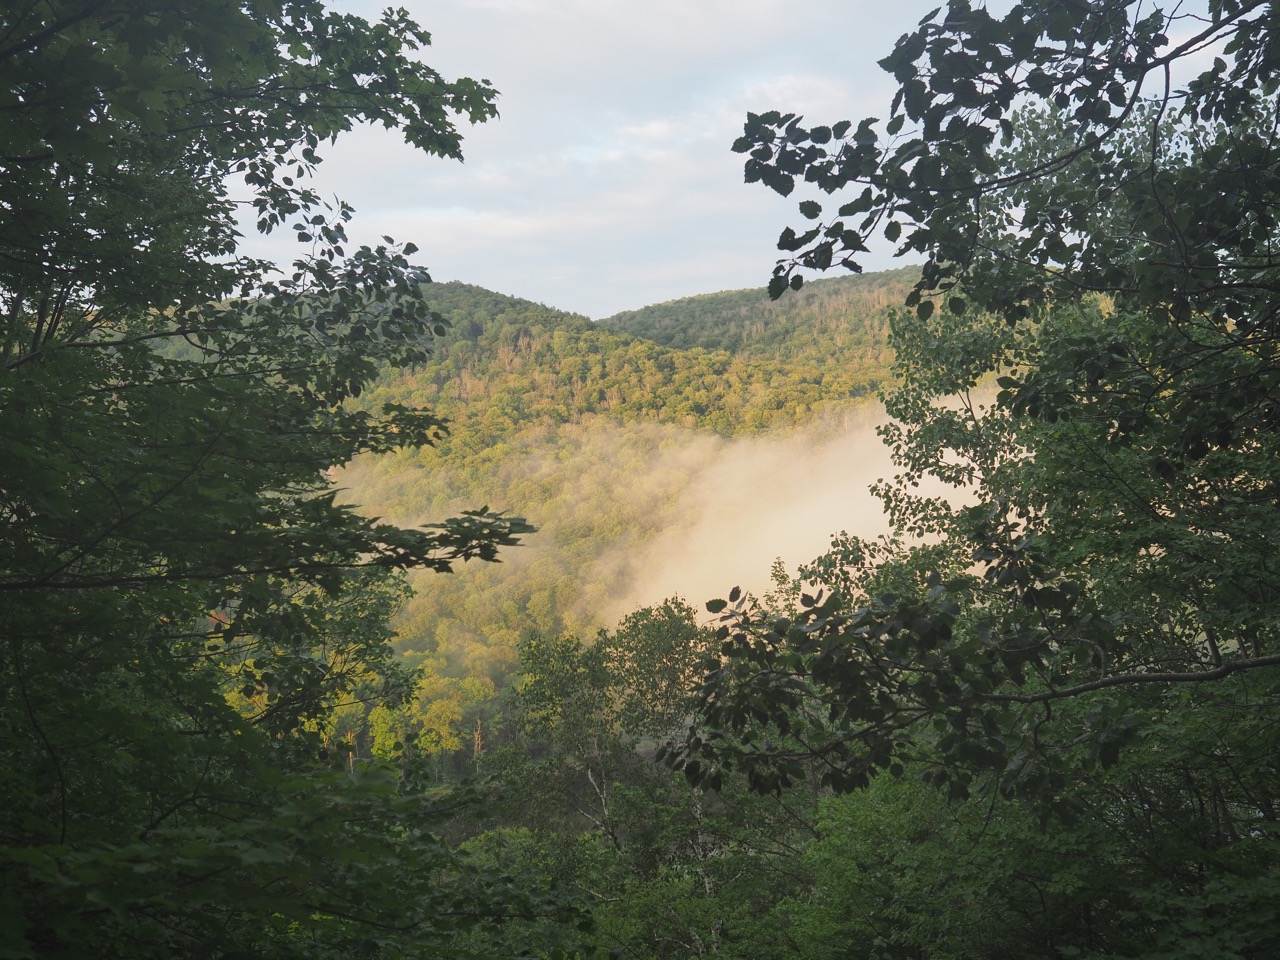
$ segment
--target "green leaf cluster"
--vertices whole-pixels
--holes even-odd
[[[849,197],[839,217],[800,237],[784,234],[774,288],[780,294],[804,268],[854,265],[872,231],[928,258],[915,291],[891,326],[900,386],[885,397],[898,475],[878,487],[894,531],[874,543],[845,538],[800,574],[813,589],[786,615],[747,603],[717,602],[719,653],[708,660],[693,726],[666,749],[696,785],[741,770],[758,790],[787,792],[814,777],[837,792],[858,791],[829,805],[839,836],[820,867],[821,908],[799,903],[794,914],[824,936],[857,938],[864,956],[1268,956],[1277,949],[1267,901],[1276,877],[1274,731],[1280,621],[1275,578],[1277,482],[1275,264],[1264,246],[1280,200],[1271,160],[1278,134],[1273,22],[1264,4],[1214,3],[1171,43],[1180,15],[1131,3],[1018,3],[1001,16],[959,0],[929,14],[882,63],[900,86],[879,141],[875,123],[805,130],[793,114],[751,116],[736,149],[748,155],[747,175],[787,194],[798,177]],[[1200,45],[1223,43],[1212,67],[1185,62]],[[947,498],[923,494],[925,479],[951,487]],[[857,858],[844,877],[832,866],[852,848]],[[1176,90],[1171,79],[1175,64],[1192,77]]]
[[[417,680],[388,647],[388,620],[404,595],[402,570],[446,571],[469,558],[491,560],[529,528],[483,508],[416,530],[368,520],[337,501],[327,471],[355,455],[439,440],[443,423],[424,409],[348,406],[385,366],[422,362],[443,325],[426,305],[410,245],[344,250],[347,207],[325,208],[305,184],[321,143],[362,120],[386,123],[432,154],[459,156],[455,114],[478,120],[493,115],[493,90],[473,81],[446,82],[411,55],[428,37],[400,11],[372,24],[308,1],[174,5],[50,2],[7,8],[0,51],[0,99],[6,112],[0,161],[0,739],[0,953],[4,957],[391,956],[444,954],[462,929],[559,907],[536,890],[491,886],[441,829],[466,797],[432,793],[402,770],[343,751],[336,717],[357,700],[397,705]],[[239,253],[229,177],[247,182],[264,230],[294,219],[309,249],[282,278]]]

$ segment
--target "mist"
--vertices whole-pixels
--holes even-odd
[[[588,637],[637,609],[680,596],[697,610],[737,586],[760,596],[772,588],[771,569],[779,558],[789,573],[827,551],[833,536],[842,532],[871,539],[889,529],[882,507],[868,487],[896,473],[889,451],[875,431],[887,418],[879,404],[868,404],[803,425],[736,439],[668,422],[617,422],[603,417],[527,427],[508,439],[484,469],[465,469],[431,450],[362,458],[336,474],[346,500],[360,504],[362,511],[408,527],[429,523],[480,505],[527,518],[537,529],[522,545],[502,550],[499,564],[467,563],[446,578],[424,571],[410,577],[416,592],[400,617],[401,648],[439,657],[467,676],[506,669],[519,637],[530,630]],[[944,494],[940,485],[921,494]]]
[[[770,588],[770,570],[777,558],[791,571],[826,551],[834,534],[844,532],[870,538],[888,530],[881,503],[868,491],[871,484],[894,473],[892,459],[875,428],[885,421],[879,405],[868,405],[836,421],[754,437],[703,444],[669,453],[687,473],[676,511],[680,520],[664,529],[627,563],[632,578],[605,617],[611,620],[633,609],[679,594],[699,608],[708,599],[724,596],[734,585],[758,594]],[[666,462],[657,463],[655,470],[667,469]]]

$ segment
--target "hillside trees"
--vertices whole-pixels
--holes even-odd
[[[433,441],[442,425],[431,413],[392,405],[358,411],[345,406],[385,364],[420,362],[440,325],[426,305],[410,246],[344,251],[347,208],[326,209],[305,183],[323,141],[363,120],[401,128],[410,143],[441,157],[460,156],[455,115],[478,121],[494,114],[494,92],[482,82],[445,80],[411,57],[428,35],[396,12],[374,25],[307,0],[158,6],[143,1],[11,4],[0,17],[0,92],[6,115],[0,161],[0,526],[0,712],[4,807],[0,817],[0,956],[322,956],[429,950],[454,928],[533,903],[520,892],[492,893],[429,827],[451,813],[453,802],[414,791],[388,767],[357,768],[327,740],[332,710],[358,696],[396,701],[412,684],[386,644],[387,620],[402,592],[394,572],[419,566],[442,571],[467,558],[493,559],[525,526],[483,511],[411,531],[364,519],[335,503],[324,472],[358,453]],[[263,230],[293,221],[304,253],[283,278],[238,253],[231,176],[242,176]]]
[[[803,797],[784,802],[751,794],[738,777],[713,794],[692,788],[676,773],[652,762],[653,745],[687,720],[691,675],[711,641],[711,632],[697,623],[696,611],[680,601],[670,601],[623,617],[614,631],[601,630],[590,644],[571,636],[527,635],[520,645],[520,676],[504,699],[501,726],[482,762],[508,785],[506,801],[489,808],[499,825],[469,842],[481,855],[499,862],[531,864],[566,887],[590,894],[595,927],[585,936],[542,922],[518,925],[521,939],[543,952],[581,942],[592,954],[605,952],[655,958],[711,954],[747,958],[789,955],[782,932],[769,921],[770,907],[788,891],[801,895],[806,878],[795,862],[810,806]]]
[[[956,802],[981,796],[1004,835],[1019,818],[1047,824],[1035,862],[1083,824],[1117,830],[1123,841],[1088,879],[1046,878],[1042,893],[1112,903],[1123,929],[1085,918],[1073,929],[1028,926],[1016,952],[1078,951],[1130,956],[1268,956],[1277,946],[1267,926],[1250,918],[1276,880],[1274,737],[1266,732],[1277,698],[1277,569],[1276,270],[1272,235],[1279,198],[1274,20],[1266,3],[1211,2],[1204,14],[1166,13],[1128,2],[1020,3],[1002,17],[957,1],[926,18],[882,63],[901,84],[881,139],[876,120],[809,127],[790,114],[752,116],[735,148],[748,154],[746,176],[788,194],[798,178],[843,197],[834,218],[812,199],[799,206],[814,227],[783,233],[773,292],[800,285],[801,270],[855,265],[871,232],[927,257],[920,284],[892,330],[903,386],[888,398],[899,476],[881,488],[896,533],[876,544],[843,539],[805,574],[817,589],[798,616],[781,618],[723,601],[722,647],[700,692],[700,725],[671,749],[695,781],[712,784],[725,766],[743,768],[760,789],[782,789],[810,770],[837,789],[864,787],[882,770],[943,786]],[[919,497],[914,484],[928,473],[955,486],[953,502]],[[1103,889],[1099,878],[1124,872],[1126,890]],[[966,955],[999,955],[1005,947],[974,942]],[[926,955],[946,956],[944,931]],[[893,942],[923,944],[900,927]]]
[[[452,281],[431,286],[431,303],[450,323],[429,361],[382,376],[355,404],[374,411],[385,403],[429,407],[450,422],[450,434],[432,446],[358,458],[336,475],[343,497],[392,522],[410,524],[480,502],[519,510],[540,529],[530,548],[509,553],[501,566],[473,565],[444,580],[423,572],[410,574],[417,591],[396,619],[398,651],[436,677],[428,687],[455,703],[453,735],[469,745],[480,705],[460,680],[482,678],[500,691],[515,668],[515,647],[527,630],[588,636],[627,609],[632,580],[645,572],[650,544],[659,534],[698,522],[688,491],[697,487],[697,476],[732,450],[735,438],[792,430],[830,437],[859,421],[852,413],[887,373],[884,310],[877,309],[886,287],[904,295],[910,281],[893,275],[840,278],[808,289],[800,312],[789,302],[773,304],[762,290],[707,295],[696,300],[696,317],[678,302],[617,319],[617,333],[575,315]],[[663,329],[703,328],[710,344],[719,326],[759,326],[759,334],[744,330],[742,350],[736,355],[701,348],[677,349],[629,334],[630,328],[645,332],[656,318]],[[436,730],[444,708],[437,704],[427,726]]]
[[[849,622],[823,624],[847,637],[901,636],[917,672],[900,680],[925,698],[922,715],[956,703],[998,702],[1013,710],[1100,690],[1215,681],[1275,664],[1273,550],[1275,337],[1270,242],[1263,232],[1275,209],[1273,65],[1265,55],[1270,28],[1258,5],[1214,4],[1207,19],[1151,15],[1129,24],[1126,4],[1084,4],[1074,19],[1052,5],[1021,4],[1001,20],[959,2],[903,39],[884,64],[903,84],[889,127],[900,138],[882,149],[869,134],[875,122],[806,131],[792,118],[751,118],[744,139],[756,145],[746,170],[786,193],[794,173],[830,190],[868,183],[851,207],[868,207],[862,226],[839,225],[806,241],[856,257],[859,231],[911,215],[917,223],[901,244],[930,253],[913,317],[900,318],[894,335],[905,386],[890,402],[902,425],[889,429],[903,467],[902,486],[885,491],[899,530],[949,535],[922,554],[913,599],[863,604]],[[1227,55],[1176,95],[1162,85],[1144,105],[1143,80],[1218,39]],[[913,500],[906,485],[926,471],[973,489],[979,503],[962,509]],[[953,669],[969,690],[945,689],[915,655],[961,643],[971,644]],[[939,398],[969,394],[989,374],[999,374],[1000,392],[991,410],[938,408]],[[778,267],[784,279],[799,265],[821,265],[828,257],[810,250]],[[961,633],[956,625],[970,607],[985,619],[980,631]],[[1192,26],[1196,35],[1169,50],[1164,33]],[[1045,110],[1014,106],[1017,97],[1049,100]],[[1129,623],[1144,618],[1148,634],[1142,641],[1128,634]],[[1002,683],[1029,684],[1034,678],[1044,690],[999,690]],[[846,598],[873,579],[837,583]],[[1120,596],[1144,611],[1119,615]]]

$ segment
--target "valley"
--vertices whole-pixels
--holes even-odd
[[[759,594],[772,588],[771,569],[779,557],[789,570],[821,553],[840,529],[873,536],[885,529],[880,508],[866,487],[892,472],[887,450],[874,432],[883,415],[875,394],[889,378],[888,310],[906,295],[914,270],[817,282],[789,301],[775,304],[761,290],[708,294],[596,322],[456,282],[428,287],[429,302],[450,323],[434,357],[415,369],[390,372],[360,397],[362,407],[390,402],[423,405],[450,421],[449,436],[434,446],[360,457],[334,475],[343,497],[367,514],[410,527],[481,505],[523,517],[538,529],[521,546],[503,551],[499,564],[466,564],[447,577],[411,574],[414,593],[396,618],[396,648],[410,664],[495,696],[512,680],[518,642],[529,631],[590,637],[635,610],[678,595],[696,609],[737,585]]]

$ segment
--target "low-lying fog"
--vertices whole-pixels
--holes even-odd
[[[681,450],[688,480],[680,496],[680,522],[659,533],[630,564],[633,580],[611,613],[613,617],[678,593],[700,607],[706,599],[723,596],[735,585],[759,594],[770,588],[770,568],[779,557],[790,572],[824,552],[839,531],[870,538],[888,530],[879,501],[868,492],[870,484],[895,472],[888,450],[874,430],[884,415],[877,406],[849,415],[837,428],[827,425],[703,445],[696,458]]]
[[[340,483],[366,511],[409,526],[425,523],[480,504],[525,517],[539,529],[519,547],[504,550],[501,565],[467,564],[447,579],[425,574],[413,578],[418,593],[404,616],[404,627],[416,635],[449,636],[448,644],[506,645],[525,630],[586,632],[613,625],[630,611],[679,595],[699,610],[737,585],[759,595],[770,589],[773,562],[780,558],[789,572],[823,553],[839,531],[870,538],[887,530],[880,502],[867,489],[896,471],[876,429],[885,417],[879,405],[870,405],[811,426],[734,439],[670,424],[593,422],[531,428],[510,439],[484,466],[465,474],[448,458],[364,458],[340,473]]]

